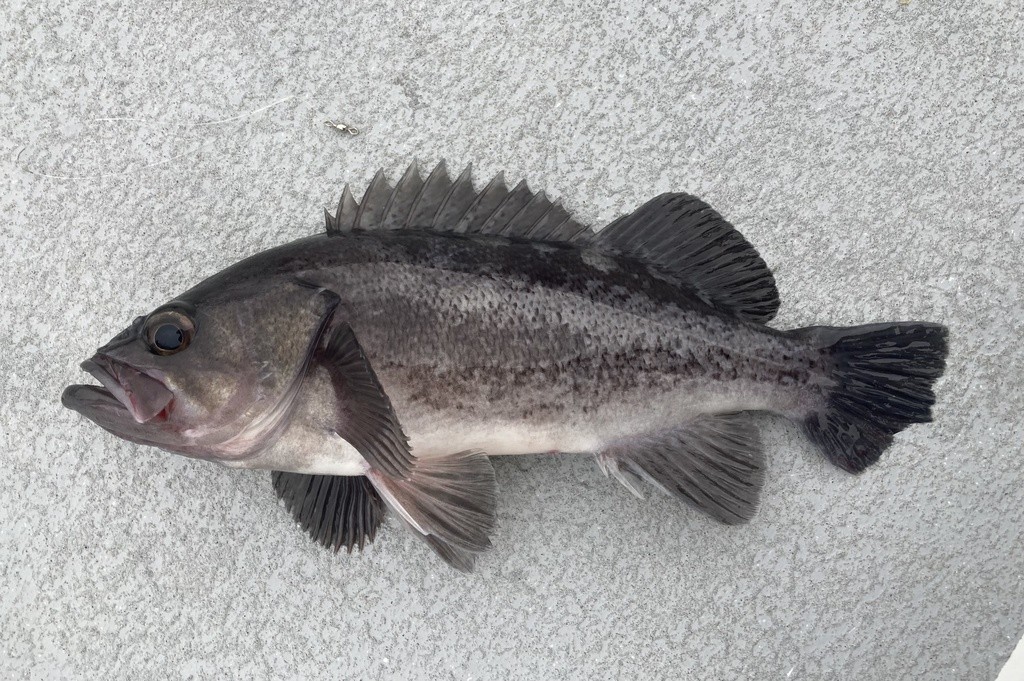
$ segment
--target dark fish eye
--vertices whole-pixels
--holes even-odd
[[[184,332],[177,326],[170,323],[159,326],[154,334],[154,344],[161,350],[169,351],[178,349],[182,343],[184,338]]]
[[[177,310],[165,310],[152,314],[147,323],[147,339],[151,349],[154,353],[164,355],[174,354],[183,350],[189,345],[194,334],[195,328],[190,318]]]

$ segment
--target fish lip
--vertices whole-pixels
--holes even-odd
[[[118,404],[139,424],[150,422],[163,414],[165,419],[173,401],[173,395],[164,382],[146,372],[142,371],[101,353],[81,363],[81,368],[95,378],[103,387],[85,385],[69,386],[62,396],[62,404],[79,412],[79,406],[92,406],[100,408],[116,408]]]
[[[166,448],[174,443],[174,439],[166,436],[164,429],[137,422],[130,411],[104,387],[90,384],[76,384],[66,387],[61,396],[61,402],[65,407],[81,414],[105,430],[120,438],[139,444]]]
[[[67,408],[81,412],[85,410],[109,408],[121,412],[128,412],[125,406],[106,389],[100,386],[85,384],[76,384],[66,387],[61,396],[62,405]]]

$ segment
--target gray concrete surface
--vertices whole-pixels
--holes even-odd
[[[138,3],[5,1],[0,13],[0,212],[2,253],[0,449],[0,676],[6,678],[283,677],[418,678],[993,679],[1024,631],[1022,427],[1024,8],[1018,1],[774,2],[552,2]],[[636,500],[584,458],[498,460],[500,515],[495,547],[471,577],[454,574],[390,519],[381,538],[361,556],[328,555],[294,528],[262,473],[239,473],[121,442],[58,406],[62,386],[82,379],[76,364],[139,313],[245,255],[321,229],[321,213],[349,179],[362,188],[379,166],[399,172],[412,159],[476,164],[481,179],[501,168],[557,195],[587,220],[601,224],[658,192],[683,189],[703,195],[742,230],[775,268],[783,300],[777,327],[912,318],[948,323],[953,348],[933,424],[907,430],[879,465],[859,478],[828,468],[790,424],[761,420],[770,463],[762,509],[748,527],[722,528],[667,499]],[[327,117],[360,127],[357,138],[327,128]]]

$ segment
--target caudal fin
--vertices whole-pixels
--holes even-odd
[[[947,329],[942,325],[918,322],[900,322],[843,328],[813,327],[797,330],[792,334],[806,339],[825,353],[832,383],[826,389],[824,405],[803,419],[803,428],[831,462],[850,472],[859,472],[876,462],[893,440],[893,436],[912,424],[932,421],[931,407],[936,402],[932,384],[943,374],[947,349]]]

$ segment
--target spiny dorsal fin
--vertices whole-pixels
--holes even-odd
[[[481,228],[481,233],[490,234],[501,234],[503,229],[517,216],[534,195],[530,190],[525,180],[523,180],[511,190],[503,200],[493,210]]]
[[[346,183],[340,198],[335,216],[331,216],[325,209],[326,223],[326,231],[330,232],[347,231],[357,218],[359,206],[351,192],[349,185]]]
[[[436,224],[449,225],[446,229],[450,231],[473,202],[476,196],[471,177],[472,171],[471,163],[449,187],[438,209],[431,222],[425,224],[432,228]]]
[[[442,160],[428,176],[410,210],[406,223],[410,225],[425,224],[431,224],[441,205],[447,195],[452,183],[447,171],[446,163]]]
[[[382,230],[391,230],[403,228],[411,212],[414,203],[420,193],[424,183],[419,174],[418,164],[414,161],[409,167],[397,185],[391,195],[380,226]]]
[[[483,225],[508,194],[503,172],[499,172],[478,195],[456,225],[454,231],[460,233],[470,233],[479,232]]]
[[[375,175],[367,189],[362,201],[359,205],[358,211],[354,223],[355,228],[365,230],[374,230],[379,228],[385,211],[389,203],[393,191],[381,168]]]
[[[655,264],[692,290],[703,300],[717,309],[747,321],[766,323],[774,317],[780,303],[772,273],[754,248],[738,231],[707,204],[695,197],[680,192],[656,197],[632,213],[618,218],[598,233],[597,243]]]
[[[524,180],[509,190],[500,172],[479,193],[473,188],[470,165],[453,182],[443,161],[423,180],[417,163],[411,164],[395,187],[391,188],[381,170],[374,176],[361,202],[355,201],[346,185],[335,216],[326,213],[326,231],[418,229],[471,234],[492,234],[541,240],[576,241],[592,235],[591,229],[576,220],[564,209],[548,200],[543,192],[533,193]]]

